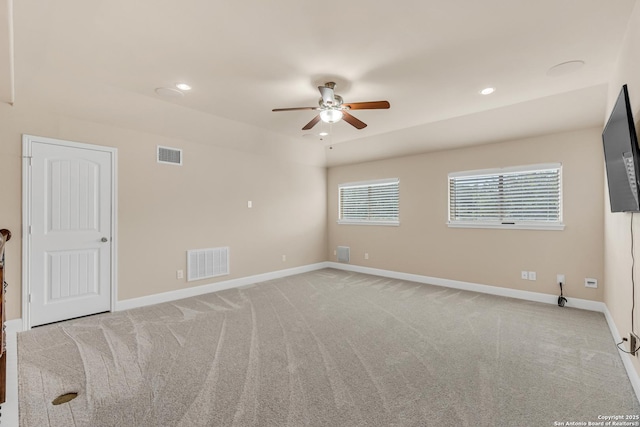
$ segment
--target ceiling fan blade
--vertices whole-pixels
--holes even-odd
[[[318,88],[321,94],[323,101],[324,104],[331,105],[335,104],[335,96],[334,91],[332,88],[325,86],[318,86]]]
[[[291,111],[304,110],[320,110],[320,108],[318,107],[294,107],[292,108],[284,108],[272,109],[272,112]]]
[[[343,111],[343,120],[350,124],[356,128],[358,129],[362,129],[366,127],[368,125],[367,124],[361,121],[346,111]]]
[[[302,130],[309,130],[315,126],[320,120],[320,115],[316,115],[309,123],[302,128]]]
[[[348,103],[342,104],[352,110],[369,109],[386,109],[390,108],[390,103],[387,101],[374,101],[370,102],[364,102]]]

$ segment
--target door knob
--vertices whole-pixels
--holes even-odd
[[[108,242],[108,238],[106,237],[102,237],[101,240],[101,242]]]

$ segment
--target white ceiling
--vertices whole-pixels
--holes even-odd
[[[163,126],[167,110],[186,109],[199,117],[206,115],[241,122],[304,144],[325,145],[328,165],[333,165],[417,152],[516,138],[604,124],[607,87],[635,0],[410,0],[394,2],[362,0],[313,2],[302,0],[240,1],[224,0],[13,0],[13,26],[15,61],[15,104],[36,104],[82,118],[132,128],[147,129]],[[317,132],[328,129],[325,123],[306,133],[300,129],[315,116],[315,111],[271,112],[272,108],[318,105],[318,86],[329,80],[337,82],[336,92],[348,102],[389,100],[390,110],[358,110],[352,113],[370,126],[360,131],[343,122],[333,125],[330,135],[321,142]],[[158,87],[172,87],[178,81],[188,82],[194,89],[179,99],[161,98],[153,90]],[[546,75],[549,68],[564,61],[583,60],[586,66],[572,73],[554,77]],[[0,65],[7,66],[9,55],[0,37]],[[487,86],[496,86],[496,93],[482,97],[478,91]],[[0,96],[7,92],[8,78],[1,77]]]

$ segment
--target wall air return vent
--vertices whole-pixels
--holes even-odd
[[[219,248],[213,248],[193,250],[187,251],[187,271],[188,273],[187,280],[190,281],[205,279],[229,274],[229,247],[221,247]]]
[[[350,259],[350,247],[342,246],[338,246],[337,249],[337,260],[338,262],[349,263]]]
[[[182,149],[173,148],[169,147],[157,146],[157,161],[158,163],[178,165],[182,165]]]

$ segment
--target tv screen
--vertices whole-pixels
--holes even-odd
[[[640,152],[629,99],[627,85],[624,85],[621,90],[602,135],[603,141],[611,208],[611,212],[640,212],[638,189],[640,182],[638,173],[640,172]]]

